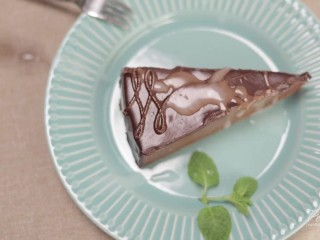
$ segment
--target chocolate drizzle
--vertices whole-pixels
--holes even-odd
[[[189,116],[194,114],[200,110],[203,107],[209,104],[218,106],[222,110],[226,110],[226,106],[232,99],[235,95],[235,90],[230,88],[228,82],[224,81],[217,82],[211,83],[207,80],[205,81],[200,81],[199,83],[187,85],[175,90],[167,97],[165,107],[167,108],[171,108],[181,115]]]
[[[148,112],[151,104],[155,104],[156,112],[153,122],[153,127],[156,134],[162,134],[166,132],[167,126],[166,111],[170,108],[180,115],[190,116],[196,113],[202,108],[208,105],[212,105],[215,109],[221,113],[228,112],[230,108],[236,107],[240,104],[245,104],[255,97],[264,95],[266,90],[270,91],[274,89],[282,91],[289,87],[288,83],[292,77],[278,85],[272,84],[272,80],[267,72],[257,72],[241,70],[237,71],[229,69],[211,70],[210,75],[206,71],[207,79],[203,80],[198,79],[190,70],[181,71],[173,69],[169,72],[165,78],[159,80],[157,73],[153,68],[148,69],[133,69],[129,75],[129,81],[132,87],[133,95],[126,107],[123,113],[128,114],[134,103],[138,105],[140,117],[138,124],[134,129],[134,139],[140,139],[144,132]],[[145,105],[139,97],[143,84],[147,92],[147,99]],[[162,101],[159,98],[160,94],[165,95]]]
[[[135,102],[137,103],[139,109],[140,115],[140,121],[138,124],[134,133],[134,137],[137,139],[141,138],[145,127],[146,116],[152,101],[158,109],[155,119],[154,124],[154,128],[156,132],[160,134],[165,131],[166,127],[165,115],[162,111],[162,105],[153,92],[154,86],[158,79],[156,73],[151,70],[147,70],[143,76],[139,71],[135,71],[131,80],[132,87],[134,94],[128,105],[124,110],[124,114],[128,114],[128,112],[132,107]],[[141,89],[143,83],[148,93],[147,101],[144,107],[139,96]]]
[[[159,81],[155,72],[151,70],[148,70],[145,75],[145,79],[147,83],[146,86],[149,96],[148,95],[148,99],[149,101],[150,97],[155,105],[156,105],[157,109],[157,113],[155,117],[154,126],[154,130],[159,134],[163,133],[165,130],[167,126],[166,125],[166,119],[164,111],[163,113],[162,105],[161,103],[153,92],[154,88],[155,82]],[[147,100],[147,104],[149,107],[148,102],[148,101]]]
[[[162,134],[167,130],[166,115],[166,111],[169,107],[179,114],[188,116],[197,112],[203,107],[209,104],[215,105],[219,109],[222,111],[226,111],[229,106],[234,106],[236,101],[233,99],[239,94],[241,99],[245,98],[246,91],[241,89],[232,89],[229,85],[227,81],[222,81],[231,69],[223,69],[215,71],[207,80],[200,80],[191,73],[189,72],[174,72],[168,75],[165,79],[159,80],[156,73],[149,69],[143,74],[136,70],[132,76],[131,83],[134,94],[124,112],[126,114],[131,108],[135,101],[138,105],[140,113],[140,120],[133,135],[137,139],[141,138],[144,130],[147,113],[152,102],[156,105],[157,111],[154,121],[154,131],[158,134]],[[146,104],[144,107],[140,98],[139,99],[139,94],[143,83],[148,93]],[[165,98],[162,102],[155,96],[159,93],[168,93],[171,88],[172,90]]]

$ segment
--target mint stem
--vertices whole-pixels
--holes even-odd
[[[226,201],[228,202],[232,202],[230,198],[230,195],[225,195],[227,196],[212,197],[208,197],[207,200],[209,202],[222,202]]]
[[[206,206],[208,206],[208,200],[207,195],[208,187],[206,184],[204,187],[204,191],[201,198],[199,200]]]

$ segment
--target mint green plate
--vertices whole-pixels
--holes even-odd
[[[46,109],[46,121],[49,143],[57,170],[67,190],[84,213],[105,232],[118,239],[172,239],[176,240],[201,239],[196,220],[197,213],[202,206],[197,199],[202,190],[189,180],[186,169],[189,155],[197,149],[205,151],[214,158],[221,175],[221,184],[210,192],[217,195],[229,193],[236,178],[245,175],[257,177],[260,187],[254,198],[254,204],[248,217],[241,216],[231,205],[224,205],[230,210],[233,224],[231,239],[283,239],[291,235],[304,225],[319,208],[320,188],[320,50],[320,23],[296,0],[236,0],[194,1],[188,0],[163,1],[133,0],[127,2],[132,6],[133,12],[128,29],[119,29],[101,21],[82,15],[65,39],[53,66],[48,87]],[[309,71],[313,78],[305,88],[294,96],[261,113],[188,147],[145,169],[140,169],[136,166],[126,138],[123,118],[118,106],[120,97],[119,80],[120,71],[125,66],[148,66],[173,67],[177,65],[214,68],[224,67],[278,70],[297,73]]]

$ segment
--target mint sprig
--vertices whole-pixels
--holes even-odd
[[[228,202],[235,206],[239,212],[245,215],[246,215],[250,212],[249,211],[248,207],[252,205],[252,202],[250,198],[251,198],[256,191],[258,187],[258,183],[256,179],[249,177],[240,177],[234,185],[232,194],[220,197],[208,197],[205,201],[206,203],[211,202]]]
[[[210,207],[207,203],[214,202],[227,202],[236,207],[239,212],[245,215],[249,213],[248,207],[252,205],[251,197],[252,197],[258,188],[258,184],[257,180],[251,177],[242,177],[238,179],[234,185],[232,194],[219,197],[208,197],[207,194],[208,188],[217,186],[219,183],[219,173],[213,159],[203,152],[195,151],[191,157],[188,166],[188,174],[191,179],[194,182],[203,187],[203,196],[199,199],[205,206],[205,208],[201,209],[198,215],[198,226],[202,234],[206,240],[220,240],[228,239],[230,234],[232,225],[230,215],[225,207],[221,206]]]

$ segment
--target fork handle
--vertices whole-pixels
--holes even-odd
[[[71,2],[76,4],[81,8],[85,5],[85,1],[87,0],[60,0],[58,1]]]

